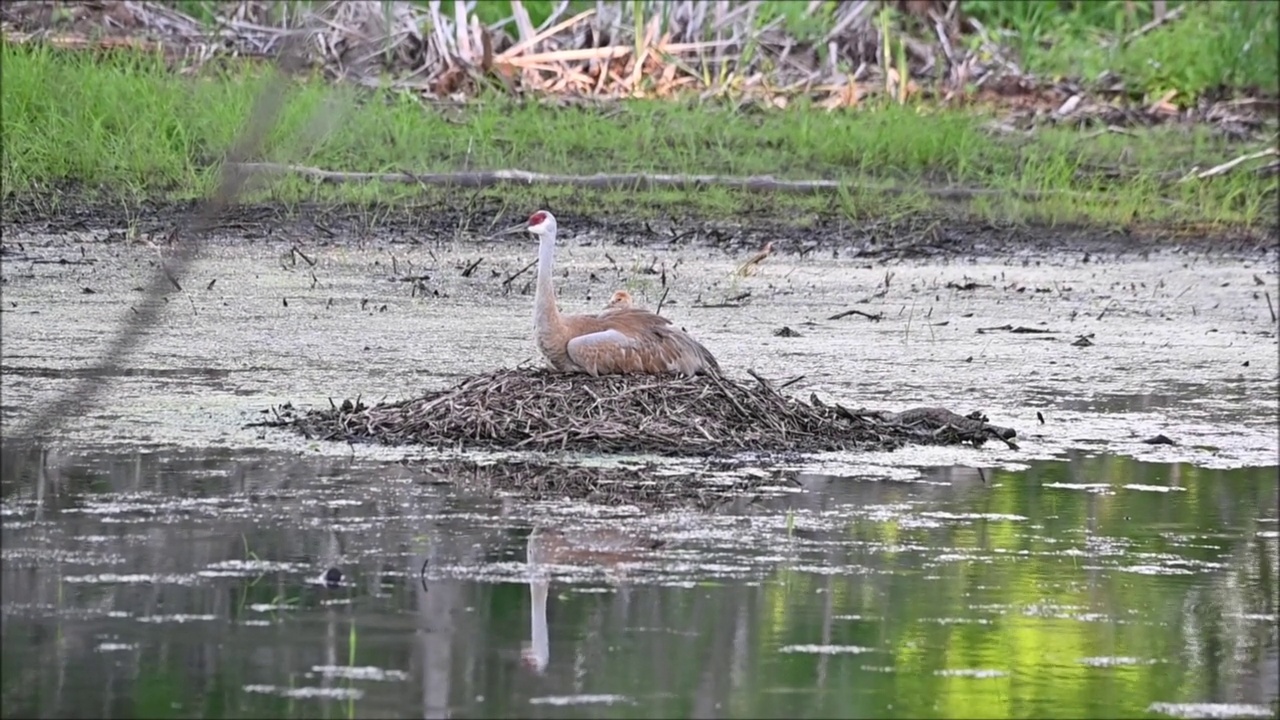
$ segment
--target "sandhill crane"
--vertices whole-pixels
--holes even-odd
[[[654,538],[613,529],[580,529],[563,531],[558,529],[543,527],[534,530],[528,538],[526,562],[531,572],[529,583],[531,598],[531,642],[522,649],[521,660],[527,667],[541,674],[547,667],[550,657],[549,636],[547,622],[547,603],[549,584],[545,566],[597,566],[613,571],[615,580],[622,580],[622,566],[641,560],[644,553],[662,547],[666,542]]]
[[[614,292],[608,304],[606,309],[619,308],[628,308],[632,306],[633,299],[630,293],[626,289],[621,289]]]
[[[668,320],[648,310],[632,307],[614,307],[595,315],[561,315],[558,309],[552,279],[557,229],[556,217],[546,211],[537,211],[529,217],[527,224],[512,228],[504,232],[528,231],[540,239],[534,309],[535,340],[539,350],[553,368],[566,372],[584,372],[592,375],[623,374],[679,374],[718,373],[719,367],[713,355],[703,346]]]

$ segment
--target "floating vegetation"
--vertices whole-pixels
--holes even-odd
[[[628,467],[589,467],[514,461],[483,463],[471,461],[455,461],[425,468],[442,476],[496,494],[515,495],[532,502],[553,501],[582,501],[605,507],[633,506],[660,509],[680,506],[708,510],[719,507],[738,498],[756,499],[793,492],[798,484],[793,473],[780,470],[748,472],[710,469],[694,470],[679,473],[663,472],[653,463]]]
[[[368,406],[357,400],[321,409],[296,409],[290,404],[265,410],[271,417],[252,426],[291,427],[310,439],[402,445],[415,444],[437,448],[607,452],[697,456],[726,455],[743,452],[810,452],[895,449],[906,444],[982,444],[994,437],[1014,448],[1015,430],[990,425],[980,412],[965,416],[940,408],[917,408],[898,413],[849,409],[837,404],[825,404],[813,394],[808,402],[783,395],[765,380],[747,384],[719,376],[587,376],[542,370],[510,369],[469,377],[453,387],[411,399]]]

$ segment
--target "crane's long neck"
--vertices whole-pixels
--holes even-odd
[[[530,581],[531,601],[531,650],[532,660],[536,669],[540,672],[545,669],[549,661],[549,641],[547,619],[547,603],[549,582],[545,577]]]
[[[554,269],[555,255],[555,232],[548,232],[543,234],[540,241],[535,298],[535,327],[540,330],[550,330],[561,323],[552,279]]]

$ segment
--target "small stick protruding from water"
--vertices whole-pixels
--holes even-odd
[[[291,249],[291,254],[297,257],[301,257],[309,266],[314,267],[316,263],[316,261],[310,258],[295,245]]]
[[[909,342],[909,335],[914,314],[914,309],[917,301],[913,297],[904,334],[904,344]]]
[[[764,378],[751,368],[747,368],[747,373],[752,376],[755,380],[759,382],[762,387],[768,390],[772,389],[771,384]]]
[[[778,386],[778,390],[784,389],[804,379],[807,375],[802,374],[793,378]]]
[[[850,309],[829,317],[828,320],[838,320],[851,315],[858,315],[873,321],[879,321],[883,318],[883,314],[881,313],[874,314],[854,309]]]
[[[1272,323],[1277,323],[1277,316],[1268,291],[1264,291],[1264,296],[1266,299],[1268,306]]]
[[[669,291],[669,287],[664,287],[664,289],[656,308],[655,313],[656,315],[660,315],[667,296]]]
[[[535,259],[519,270],[507,276],[503,281],[502,285],[507,288],[509,288],[515,279],[527,272],[537,264],[537,259]]]

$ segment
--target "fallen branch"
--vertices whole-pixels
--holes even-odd
[[[1128,35],[1125,39],[1125,43],[1131,42],[1145,34],[1164,25],[1178,18],[1182,13],[1186,6],[1178,6],[1171,11],[1158,17],[1142,26]]]
[[[1014,327],[1013,325],[1007,324],[1002,326],[987,327],[977,328],[977,334],[984,334],[994,332],[1005,331],[1014,334],[1054,334],[1056,331],[1046,329],[1032,328],[1021,326]]]
[[[922,194],[939,200],[964,200],[978,197],[1015,196],[1027,200],[1042,199],[1049,196],[1069,196],[1088,197],[1090,193],[1067,191],[1015,191],[985,188],[945,187],[941,188],[885,186],[854,188],[848,183],[832,180],[787,180],[766,176],[735,177],[714,175],[629,174],[561,175],[510,169],[486,171],[417,174],[407,172],[387,173],[335,171],[300,165],[270,163],[244,163],[239,167],[248,173],[274,175],[296,175],[331,184],[379,182],[480,189],[510,184],[533,185],[561,185],[587,189],[640,191],[660,188],[687,191],[716,187],[726,187],[754,193],[787,193],[813,195],[854,189],[873,190],[889,195]]]
[[[1247,154],[1200,172],[1193,170],[1178,182],[1184,182],[1194,179],[1205,179],[1223,174],[1246,162],[1264,157],[1280,155],[1280,150],[1274,147],[1253,153]]]

